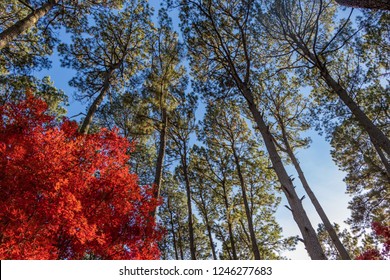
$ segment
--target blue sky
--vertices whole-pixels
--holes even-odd
[[[344,175],[337,167],[330,157],[330,145],[325,141],[323,136],[319,136],[317,132],[310,130],[306,134],[311,137],[312,141],[310,148],[298,151],[297,156],[301,163],[303,171],[307,177],[309,183],[328,216],[331,222],[335,222],[341,225],[342,228],[346,227],[345,221],[349,216],[351,212],[347,209],[349,198],[345,193],[346,187],[343,181]],[[56,87],[62,89],[69,97],[68,117],[86,112],[86,104],[81,104],[73,99],[73,94],[76,90],[68,85],[69,80],[75,75],[75,71],[60,67],[60,62],[56,51],[52,57],[52,68],[50,69],[35,73],[38,77],[50,76]],[[283,206],[287,203],[284,197],[277,213],[277,220],[282,227],[285,236],[300,235],[299,230],[294,221],[291,212]],[[302,201],[315,230],[320,222],[319,217],[307,197]],[[300,243],[295,251],[285,253],[284,256],[293,259],[309,259],[302,243]],[[298,182],[298,177],[291,165],[287,171],[296,178],[297,190],[300,197],[304,195],[304,191]],[[149,1],[151,5],[154,9],[156,14],[161,1]],[[61,40],[69,39],[69,35],[60,31]],[[203,109],[198,109],[198,115],[203,115]],[[174,24],[177,28],[177,19]]]

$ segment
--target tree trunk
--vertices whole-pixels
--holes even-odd
[[[344,103],[350,110],[356,119],[359,123],[365,130],[368,134],[374,145],[378,146],[390,157],[390,141],[385,135],[367,116],[349,95],[347,91],[337,82],[333,78],[329,73],[326,67],[322,67],[321,71],[321,75],[330,88],[332,88]],[[383,162],[385,166],[388,165],[388,162]]]
[[[225,182],[222,182],[222,186],[224,195],[224,198],[223,196],[226,212],[226,216],[228,225],[229,239],[231,246],[232,253],[233,257],[233,260],[238,260],[237,254],[235,246],[235,242],[232,228],[232,224],[230,220],[229,202],[228,202],[226,189]]]
[[[44,17],[55,5],[57,5],[58,0],[49,0],[43,5],[29,14],[29,15],[15,23],[15,24],[7,28],[7,29],[0,33],[0,50],[7,46],[9,42],[15,40],[18,36],[34,26],[40,18]]]
[[[261,134],[270,157],[272,164],[282,188],[283,191],[288,201],[293,217],[299,228],[308,253],[312,260],[324,260],[326,257],[323,251],[314,229],[303,207],[301,200],[297,195],[291,180],[286,171],[274,144],[272,135],[270,134],[269,129],[264,120],[262,115],[258,110],[254,102],[254,99],[251,91],[247,88],[242,87],[242,92],[246,99],[250,110]]]
[[[217,260],[217,254],[216,256],[215,246],[213,241],[212,232],[208,217],[206,207],[206,203],[204,200],[202,193],[200,193],[200,195],[202,206],[204,210],[203,213],[205,221],[206,227],[208,233],[208,237],[210,242],[210,246],[212,251],[213,259],[216,260]]]
[[[359,8],[378,9],[386,10],[390,10],[390,1],[388,0],[336,0],[337,3],[341,5],[350,7]]]
[[[85,118],[79,130],[80,134],[87,134],[90,128],[90,124],[91,124],[95,113],[107,94],[110,87],[110,80],[112,76],[115,69],[115,67],[108,72],[106,74],[105,79],[103,83],[103,86],[98,96],[93,102],[89,108],[89,109]]]
[[[183,169],[183,173],[185,181],[187,198],[188,216],[188,224],[190,243],[190,248],[191,258],[192,260],[196,260],[196,251],[194,239],[194,235],[192,211],[192,204],[191,193],[190,182],[188,174],[187,157],[187,150],[185,142],[184,144],[183,155],[181,156],[182,160]]]
[[[325,228],[330,236],[340,256],[344,260],[349,260],[351,259],[347,251],[341,242],[337,234],[323,209],[309,185],[297,159],[294,154],[292,149],[289,143],[285,129],[282,123],[279,123],[282,128],[282,133],[283,141],[285,145],[286,151],[292,162],[298,174],[303,187],[308,195],[310,199],[321,219],[324,224]]]
[[[390,155],[390,140],[386,136],[367,116],[353,99],[349,95],[345,88],[340,85],[330,74],[325,64],[320,61],[312,52],[294,36],[292,38],[305,55],[307,59],[311,61],[320,71],[321,76],[329,87],[336,93],[343,102],[349,109],[358,122],[364,129],[368,134],[370,138],[374,145],[381,148],[389,157]],[[386,159],[383,163],[386,167],[389,163]]]
[[[163,108],[161,118],[162,116],[161,124],[162,122],[162,127],[160,133],[158,157],[157,158],[155,175],[154,184],[154,194],[153,194],[156,199],[159,199],[160,197],[161,188],[163,172],[164,159],[166,150],[167,136],[167,129],[168,117],[166,108]],[[157,212],[157,208],[153,211],[152,215],[155,216]]]
[[[182,227],[179,220],[178,221],[178,239],[179,249],[181,260],[184,260],[183,241],[181,234],[181,229]]]
[[[380,147],[371,139],[372,144],[373,142],[374,147],[377,152],[379,156],[379,157],[384,165],[387,175],[388,180],[390,181],[390,163],[387,159],[385,155],[383,153]]]
[[[167,135],[167,125],[168,121],[167,112],[166,108],[164,108],[163,107],[161,116],[162,118],[161,122],[162,126],[160,133],[158,157],[157,156],[156,170],[154,182],[155,186],[155,197],[157,200],[160,196],[160,193],[162,178],[163,169],[165,153],[166,149]]]
[[[169,212],[170,216],[170,220],[171,228],[173,239],[173,243],[175,252],[175,256],[176,260],[179,260],[178,252],[177,247],[176,240],[176,236],[174,228],[173,215],[173,214],[170,207],[171,207],[170,202],[170,198],[168,195],[167,200],[167,205]]]
[[[239,179],[241,188],[245,211],[248,224],[248,228],[249,230],[252,249],[253,255],[254,253],[254,259],[256,260],[260,260],[260,254],[259,249],[257,245],[257,241],[253,225],[252,217],[247,197],[246,188],[245,182],[243,177],[239,160],[239,159],[233,143],[232,148],[232,150]]]

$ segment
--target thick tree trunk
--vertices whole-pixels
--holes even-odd
[[[303,44],[294,36],[292,38],[305,55],[307,59],[311,61],[318,69],[322,78],[323,78],[326,83],[337,95],[349,109],[358,122],[368,134],[370,138],[374,145],[381,148],[389,157],[390,155],[390,140],[367,116],[358,105],[350,96],[344,87],[343,87],[332,77],[327,68],[325,64],[320,61],[317,56],[316,56]],[[389,166],[389,162],[386,160],[382,163],[386,166]]]
[[[273,138],[264,120],[262,115],[258,110],[254,102],[254,99],[251,91],[247,88],[242,87],[242,92],[246,99],[250,110],[261,134],[275,171],[279,181],[281,183],[281,187],[288,201],[293,217],[299,228],[308,253],[312,260],[324,260],[326,257],[323,251],[314,229],[303,207],[302,203],[297,194],[291,180],[286,171],[273,141]]]
[[[357,8],[380,9],[385,10],[390,10],[390,1],[388,0],[336,0],[336,2],[340,4],[340,5]]]
[[[254,257],[255,260],[259,260],[261,259],[256,237],[253,224],[252,217],[247,197],[246,187],[244,178],[242,174],[241,168],[238,156],[234,146],[233,144],[232,149],[232,150],[239,179],[241,188],[244,205],[248,226],[249,231],[252,250]]]
[[[294,154],[292,149],[289,143],[285,129],[281,123],[280,124],[282,127],[282,134],[283,140],[287,153],[291,160],[299,176],[301,182],[304,188],[316,210],[324,224],[325,228],[330,236],[340,256],[344,260],[349,260],[351,259],[347,251],[344,246],[341,242],[337,234],[323,209],[309,185],[297,159]]]
[[[18,36],[34,26],[40,18],[44,17],[58,2],[58,0],[49,0],[43,5],[29,14],[29,15],[22,19],[17,22],[0,33],[0,50],[7,46],[9,42],[15,40]]]
[[[98,96],[93,102],[89,108],[86,116],[79,130],[80,134],[88,134],[88,132],[90,128],[90,124],[91,124],[95,113],[107,94],[110,87],[110,81],[112,77],[113,73],[115,69],[113,68],[106,74],[105,79],[103,83],[103,86]]]
[[[191,190],[190,186],[190,182],[188,173],[187,158],[187,150],[186,145],[184,142],[184,146],[182,158],[183,173],[185,181],[186,189],[187,200],[188,214],[188,224],[190,243],[190,248],[191,258],[192,260],[196,260],[196,251],[194,237],[193,219],[192,208]]]
[[[385,135],[367,116],[356,103],[349,95],[347,91],[336,81],[333,78],[329,73],[326,67],[322,67],[321,71],[321,75],[329,87],[333,89],[333,90],[350,110],[356,119],[368,134],[372,140],[374,144],[378,146],[390,157],[390,141]],[[385,167],[389,162],[384,162]]]

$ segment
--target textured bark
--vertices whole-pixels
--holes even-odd
[[[248,88],[242,87],[242,92],[248,104],[250,110],[263,139],[274,169],[280,183],[281,183],[281,187],[289,203],[289,208],[291,211],[294,219],[298,226],[303,238],[306,249],[311,259],[316,260],[324,260],[326,257],[323,251],[314,229],[303,207],[301,199],[299,199],[291,180],[286,171],[273,141],[273,138],[264,120],[262,115],[258,110],[254,102],[254,99],[252,93]]]
[[[247,220],[252,250],[254,257],[255,260],[260,260],[261,258],[258,246],[255,232],[252,219],[252,215],[249,206],[245,182],[241,169],[240,162],[235,148],[233,143],[232,149],[235,163],[237,169],[237,173],[239,178],[242,194],[244,205]]]
[[[0,34],[0,50],[7,46],[11,41],[15,40],[18,36],[34,26],[40,18],[44,17],[58,2],[58,0],[49,0],[43,5],[29,14],[29,15],[22,19],[17,22],[2,32]]]
[[[293,152],[288,140],[286,131],[282,123],[279,122],[282,132],[282,136],[286,151],[292,162],[298,174],[303,187],[321,219],[338,252],[340,256],[343,260],[349,260],[351,259],[347,251],[344,246],[341,242],[337,234],[323,209],[309,185],[297,159]]]
[[[388,0],[336,0],[337,3],[341,5],[350,7],[359,8],[378,9],[386,10],[390,10],[390,1]]]
[[[103,83],[102,89],[101,89],[99,94],[95,100],[93,102],[89,108],[86,116],[79,130],[80,134],[88,134],[89,129],[93,119],[95,113],[107,94],[110,87],[110,81],[114,72],[114,68],[107,72]]]

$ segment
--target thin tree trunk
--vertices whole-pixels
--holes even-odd
[[[283,141],[285,145],[286,151],[292,162],[298,174],[304,188],[310,199],[321,219],[324,224],[325,228],[330,236],[340,256],[344,260],[351,260],[349,254],[340,240],[337,234],[327,216],[325,212],[311,189],[301,168],[297,158],[295,156],[287,138],[287,134],[284,127],[282,123],[279,122],[282,132]]]
[[[161,188],[163,172],[164,159],[166,150],[167,136],[167,129],[168,117],[166,108],[164,108],[163,107],[161,116],[162,118],[161,122],[162,126],[160,133],[158,157],[157,158],[155,175],[154,182],[154,194],[153,194],[156,199],[159,199],[160,197]],[[153,212],[151,215],[156,216],[157,211],[157,207]]]
[[[178,252],[177,247],[176,240],[176,236],[174,228],[173,218],[173,214],[170,207],[171,207],[170,202],[170,197],[168,196],[167,202],[167,206],[169,211],[170,217],[171,230],[172,232],[173,240],[175,255],[176,260],[179,260]]]
[[[237,260],[238,259],[236,250],[235,246],[235,242],[232,228],[232,224],[230,220],[229,202],[228,202],[226,189],[225,182],[222,182],[222,186],[224,195],[224,201],[226,212],[226,216],[228,225],[229,239],[231,246],[232,253],[233,257],[233,260]]]
[[[242,87],[242,92],[246,99],[250,110],[261,134],[268,152],[274,169],[281,185],[281,187],[287,198],[292,215],[298,226],[302,235],[307,251],[312,260],[324,260],[326,257],[323,251],[314,229],[303,207],[302,202],[299,198],[295,190],[291,180],[286,171],[273,141],[273,138],[264,120],[262,115],[258,110],[254,102],[254,99],[251,91],[247,88]]]
[[[184,144],[184,148],[182,157],[183,173],[185,181],[187,197],[188,217],[188,224],[190,243],[190,248],[191,258],[192,260],[196,260],[196,251],[194,237],[193,221],[192,210],[192,202],[191,195],[190,182],[188,174],[187,157],[187,150],[185,142]]]
[[[245,211],[248,224],[248,228],[249,230],[252,249],[252,251],[254,255],[254,259],[256,260],[260,260],[260,254],[259,249],[257,245],[257,241],[253,225],[252,217],[248,202],[246,188],[245,182],[243,177],[239,160],[236,150],[233,143],[232,148],[232,150],[239,179],[241,188]]]
[[[89,108],[86,116],[79,130],[80,134],[87,134],[90,128],[90,124],[91,124],[95,113],[107,94],[110,87],[110,80],[112,76],[115,69],[116,68],[112,68],[108,73],[107,71],[103,84],[103,86],[98,96],[93,102]]]
[[[162,178],[163,169],[165,153],[166,149],[167,135],[167,129],[168,117],[166,108],[164,108],[163,107],[161,116],[162,118],[162,122],[161,120],[162,127],[160,133],[158,157],[157,156],[156,170],[154,182],[156,189],[155,194],[155,198],[159,198],[160,194]]]
[[[178,219],[178,239],[179,249],[181,260],[184,260],[183,243],[182,237],[181,234],[181,228],[182,228]]]
[[[371,142],[373,142],[374,147],[377,152],[379,156],[379,157],[384,165],[387,175],[388,180],[390,180],[390,163],[387,159],[385,155],[383,153],[381,149],[376,143],[371,140]]]
[[[34,26],[40,18],[44,17],[58,2],[58,0],[49,0],[39,8],[33,11],[27,16],[6,29],[0,33],[0,50],[7,46],[11,41],[15,40],[18,36]]]
[[[206,208],[206,202],[205,202],[202,194],[200,192],[200,195],[202,206],[204,210],[204,213],[203,213],[205,220],[206,228],[208,233],[208,237],[210,242],[210,246],[212,251],[213,259],[216,260],[217,260],[217,254],[216,256],[215,246],[213,241],[212,232],[209,221]]]
[[[340,5],[357,8],[364,8],[375,9],[390,10],[390,1],[388,0],[336,0],[336,2],[340,4]]]

